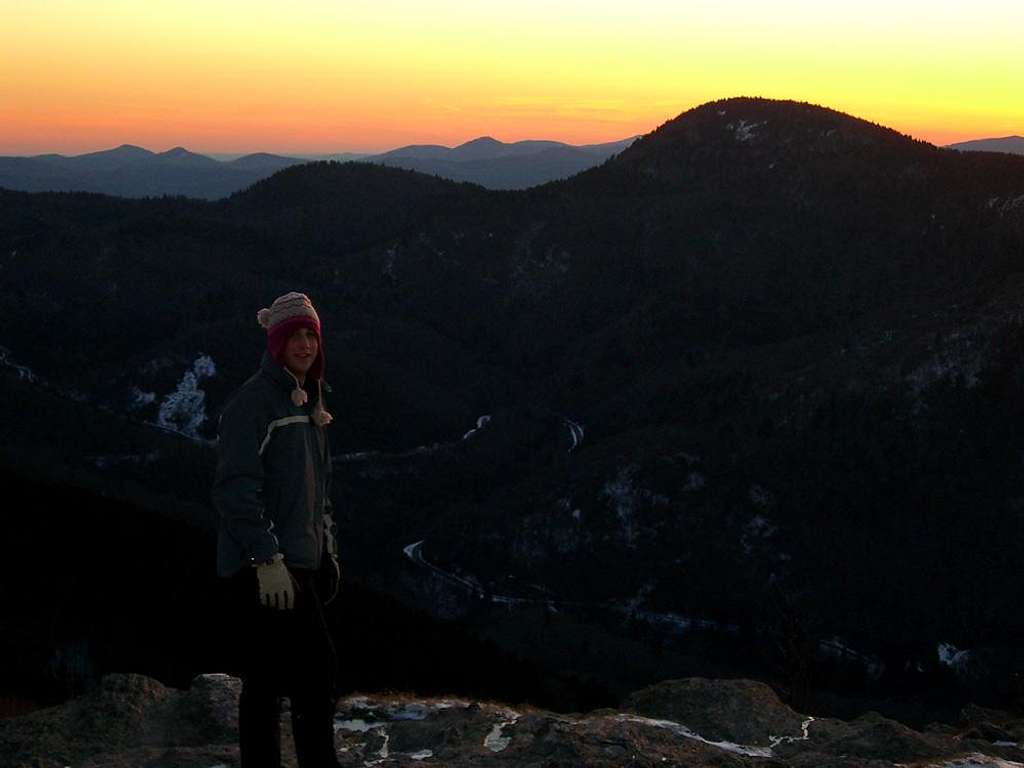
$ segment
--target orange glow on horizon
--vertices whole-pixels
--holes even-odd
[[[769,6],[739,0],[726,11],[709,1],[638,0],[628,7],[603,8],[577,0],[523,0],[514,7],[440,0],[427,5],[406,0],[294,0],[289,5],[263,0],[154,0],[134,7],[111,0],[0,0],[0,154],[79,153],[132,143],[158,151],[179,145],[210,154],[266,151],[301,154],[381,151],[416,142],[452,146],[485,134],[502,140],[551,139],[576,144],[607,142],[646,133],[685,110],[711,100],[741,95],[796,99],[834,108],[937,144],[1024,133],[1024,58],[1018,54],[1017,30],[1024,28],[1024,3],[980,0],[967,12],[951,2],[862,0],[855,8],[829,6],[809,0],[782,0]]]

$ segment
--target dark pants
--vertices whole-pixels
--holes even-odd
[[[337,658],[325,619],[323,605],[317,592],[315,571],[290,569],[296,584],[295,608],[287,611],[268,608],[260,604],[255,568],[246,568],[229,580],[228,588],[242,687],[239,709],[239,735],[241,768],[280,768],[280,705],[282,696],[289,696],[296,754],[300,768],[336,768],[333,721],[336,699]]]

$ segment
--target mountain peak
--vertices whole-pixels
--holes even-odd
[[[645,175],[679,179],[697,173],[721,174],[726,162],[738,173],[817,164],[825,157],[837,158],[842,166],[856,157],[861,162],[903,162],[936,151],[935,147],[886,127],[825,107],[799,101],[746,97],[735,97],[706,103],[682,113],[635,142],[616,157],[613,163],[620,167],[639,166]]]
[[[78,167],[84,166],[96,168],[108,168],[145,161],[156,156],[149,150],[132,144],[123,144],[115,148],[76,155],[68,159]]]
[[[701,126],[711,125],[719,129],[741,133],[738,137],[741,141],[749,140],[753,124],[767,125],[770,120],[800,130],[811,130],[836,128],[840,126],[872,134],[877,137],[908,138],[893,130],[827,107],[800,101],[771,99],[759,97],[733,97],[706,103],[684,112],[660,126],[654,133],[671,132],[677,128],[688,129],[696,125]]]
[[[193,152],[181,146],[177,146],[158,154],[160,158],[179,160],[212,160],[212,158]]]
[[[148,155],[153,154],[151,151],[137,145],[126,144],[119,145],[119,146],[111,150],[106,151],[114,152],[144,154]]]
[[[466,142],[455,148],[458,149],[474,146],[492,146],[503,145],[504,143],[490,136],[482,136]]]
[[[199,167],[219,165],[218,161],[205,155],[198,154],[180,146],[176,146],[156,156],[161,160],[186,165],[192,167]]]

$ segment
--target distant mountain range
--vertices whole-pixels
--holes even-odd
[[[225,163],[178,147],[156,154],[139,146],[123,145],[113,149],[74,156],[51,154],[29,157],[0,157],[0,187],[26,191],[86,191],[126,197],[142,197],[172,195],[210,199],[224,197],[247,187],[279,170],[306,161],[263,153],[247,155]]]
[[[367,158],[371,162],[418,171],[457,181],[468,181],[492,189],[522,189],[573,175],[596,165],[630,146],[637,137],[610,143],[576,146],[554,141],[523,141],[512,143],[504,143],[489,137],[482,137],[453,148],[434,145],[412,145]]]
[[[964,151],[978,151],[999,152],[1015,154],[1024,154],[1024,137],[1015,135],[1001,138],[990,138],[967,141],[948,145],[948,148]]]
[[[113,149],[74,156],[48,154],[31,157],[0,157],[0,187],[23,191],[89,191],[125,197],[151,197],[173,195],[216,200],[240,191],[286,167],[311,162],[310,158],[291,157],[258,152],[230,160],[219,160],[178,147],[159,153],[128,144]],[[606,144],[576,146],[552,141],[524,141],[507,144],[484,136],[453,148],[434,145],[410,145],[378,155],[345,154],[315,158],[334,160],[360,160],[413,170],[453,180],[472,182],[491,189],[524,188],[572,175],[598,164],[631,144],[634,138]]]

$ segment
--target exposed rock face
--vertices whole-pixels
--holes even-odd
[[[800,715],[784,705],[767,685],[745,680],[720,681],[697,678],[667,681],[630,695],[621,710],[599,710],[584,714],[564,714],[454,698],[420,699],[408,696],[350,696],[339,703],[335,721],[337,756],[342,766],[511,766],[527,768],[641,766],[794,766],[802,768],[862,768],[898,765],[917,768],[1024,768],[1024,746],[1014,740],[1024,733],[1024,721],[1002,712],[968,707],[959,726],[935,726],[921,733],[871,712],[850,722]],[[140,675],[109,675],[97,691],[65,705],[0,722],[0,765],[15,768],[100,768],[226,768],[237,765],[237,703],[240,681],[225,675],[198,676],[188,691],[176,691]],[[283,718],[284,765],[295,766],[288,722]]]
[[[708,739],[769,747],[772,737],[800,737],[805,719],[783,704],[773,690],[763,683],[747,680],[711,680],[700,678],[692,678],[683,680],[666,681],[634,693],[624,702],[624,709],[650,717],[661,718],[685,723]]]
[[[45,768],[68,766],[201,766],[209,768],[219,762],[237,760],[237,702],[241,682],[225,675],[203,675],[196,678],[187,693],[171,689],[147,677],[130,674],[112,674],[104,678],[98,690],[62,706],[38,711],[22,717],[0,722],[0,765]]]

